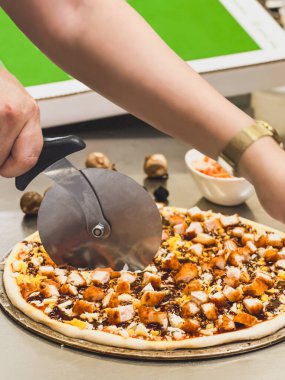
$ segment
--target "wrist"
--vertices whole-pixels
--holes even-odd
[[[285,152],[278,144],[273,138],[268,136],[259,139],[249,146],[242,155],[237,168],[240,175],[245,178],[255,186],[256,186],[263,182],[264,178],[267,174],[273,175],[273,173],[279,162],[282,166],[285,159]]]

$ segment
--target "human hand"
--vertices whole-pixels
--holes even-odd
[[[285,153],[271,137],[264,137],[251,145],[244,153],[239,164],[239,170],[240,174],[249,180],[254,186],[260,202],[269,215],[283,223],[285,223]]]
[[[35,165],[37,161],[42,148],[43,140],[40,124],[40,120],[38,107],[36,103],[14,76],[4,69],[0,67],[0,176],[7,177],[14,177],[23,174]]]

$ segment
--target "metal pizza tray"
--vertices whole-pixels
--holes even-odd
[[[152,361],[189,361],[219,358],[242,354],[268,347],[281,342],[285,340],[285,327],[277,332],[269,336],[260,339],[248,341],[238,342],[206,348],[196,349],[185,349],[162,351],[139,350],[120,348],[98,344],[80,339],[71,338],[52,330],[48,327],[40,323],[34,321],[12,305],[6,293],[3,280],[4,265],[0,263],[0,305],[5,313],[18,324],[31,332],[48,340],[56,343],[63,347],[65,346],[88,352],[127,359],[145,360]],[[8,256],[10,252],[5,257]]]

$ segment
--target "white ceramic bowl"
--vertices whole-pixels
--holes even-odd
[[[216,204],[226,206],[235,206],[244,203],[248,198],[254,194],[254,188],[248,181],[243,178],[236,177],[230,178],[215,178],[202,173],[195,169],[193,162],[199,160],[203,159],[204,155],[195,149],[192,149],[187,152],[185,156],[185,160],[188,167],[189,168],[193,178],[197,184],[205,198]],[[223,160],[219,159],[218,161],[225,170],[232,174],[232,168]]]

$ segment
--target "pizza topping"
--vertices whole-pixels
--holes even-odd
[[[223,315],[218,321],[217,324],[218,330],[221,332],[229,332],[235,330],[236,328],[234,321],[230,319],[227,315]]]
[[[175,280],[177,282],[188,282],[198,276],[198,270],[196,265],[191,263],[187,263],[183,265],[182,266],[177,274],[176,273]]]
[[[147,325],[150,324],[154,323],[159,325],[163,328],[166,329],[168,325],[167,313],[165,312],[160,312],[155,310],[154,308],[146,306],[140,306],[138,310],[139,317],[141,322]]]
[[[134,315],[134,309],[132,305],[127,305],[125,306],[119,306],[115,308],[106,309],[107,314],[109,323],[111,324],[115,324],[116,325],[121,323],[126,322],[132,319]]]
[[[200,308],[195,304],[197,303],[192,302],[188,302],[184,304],[182,308],[182,316],[185,318],[193,317],[195,315],[200,311]]]
[[[85,312],[92,313],[96,310],[94,303],[83,300],[76,300],[76,301],[72,309],[72,310],[74,314],[79,316]]]
[[[114,271],[109,268],[99,268],[95,270],[75,270],[70,267],[58,268],[48,256],[39,241],[23,243],[21,250],[11,266],[12,275],[17,283],[24,299],[32,306],[41,310],[50,318],[64,322],[79,328],[97,330],[128,337],[151,340],[181,340],[198,336],[207,336],[242,329],[270,319],[285,311],[285,254],[284,239],[277,234],[270,232],[256,231],[254,227],[242,223],[236,215],[227,217],[209,212],[204,212],[197,208],[185,210],[166,207],[161,209],[163,228],[163,237],[161,246],[152,262],[142,271],[130,272],[127,267],[120,271]]]
[[[86,288],[83,293],[83,298],[88,301],[93,302],[101,301],[104,298],[105,294],[103,290],[95,286],[91,286],[87,288]]]
[[[110,272],[106,270],[101,270],[95,269],[91,274],[91,279],[95,285],[105,284],[109,282],[110,278]]]
[[[257,322],[257,318],[247,313],[243,312],[242,312],[234,317],[234,322],[236,322],[246,326],[250,327],[256,324]]]
[[[230,286],[226,285],[223,291],[224,296],[231,302],[236,302],[242,299],[243,296],[243,292],[241,287],[236,288],[236,289]]]
[[[50,276],[54,273],[54,269],[53,266],[49,265],[44,265],[46,266],[40,266],[39,269],[39,273],[44,276]]]
[[[141,303],[144,305],[151,306],[156,306],[160,304],[163,300],[166,294],[164,293],[166,292],[158,291],[145,291],[141,299]]]
[[[152,273],[146,272],[143,275],[143,285],[146,285],[150,283],[153,287],[154,288],[160,288],[161,286],[161,277],[158,275]]]
[[[62,294],[66,294],[66,295],[68,294],[74,296],[76,296],[78,293],[76,286],[69,284],[63,284],[59,289],[60,293]]]
[[[72,271],[68,276],[67,279],[67,283],[68,283],[75,286],[85,286],[86,284],[86,282],[84,278],[80,273],[76,271]]]
[[[208,320],[213,321],[211,320],[216,320],[218,318],[218,314],[217,309],[214,303],[206,303],[201,305],[201,308],[203,312],[207,318]]]
[[[255,298],[245,298],[243,301],[243,303],[245,307],[250,314],[256,315],[260,313],[263,309],[263,305],[261,301],[259,299]]]
[[[194,291],[192,292],[191,293],[191,300],[198,305],[200,305],[204,303],[208,302],[208,295],[203,291]]]

